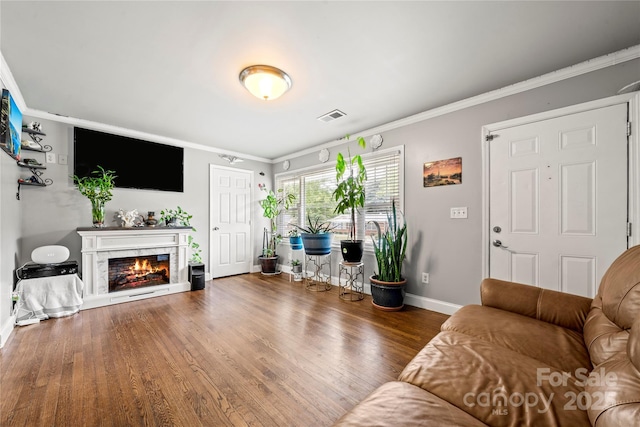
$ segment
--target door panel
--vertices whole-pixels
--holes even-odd
[[[251,172],[220,167],[211,167],[211,208],[211,258],[212,274],[213,278],[245,273],[249,273],[251,266],[250,245],[251,239],[250,208],[251,204],[250,195]]]
[[[489,212],[491,245],[489,252],[489,275],[496,278],[530,284],[556,290],[593,297],[602,275],[614,259],[627,248],[627,137],[626,133],[627,107],[625,103],[513,127],[497,131],[489,146]]]

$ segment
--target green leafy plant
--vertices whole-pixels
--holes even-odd
[[[405,258],[407,243],[407,227],[406,222],[402,219],[400,224],[398,220],[398,214],[395,205],[395,201],[392,202],[392,212],[387,214],[388,226],[383,234],[380,225],[377,221],[372,221],[375,225],[378,232],[378,236],[377,240],[372,236],[373,243],[377,266],[376,280],[388,282],[398,282],[402,281],[402,264]]]
[[[336,227],[332,226],[330,222],[321,222],[319,217],[315,217],[313,221],[309,214],[307,217],[308,224],[306,227],[295,224],[289,224],[302,232],[312,234],[317,234],[328,233]]]
[[[73,181],[82,195],[86,196],[91,201],[100,201],[104,203],[111,200],[113,195],[112,191],[115,186],[115,180],[116,176],[114,171],[106,170],[102,166],[97,166],[97,170],[92,171],[90,176],[82,177],[75,175],[72,176]]]
[[[161,223],[163,222],[167,225],[174,223],[180,226],[190,227],[194,233],[198,231],[189,223],[193,216],[179,206],[175,209],[164,209],[160,211],[161,215],[160,219]],[[191,249],[191,255],[190,260],[194,262],[202,263],[201,252],[200,245],[194,240],[191,234],[188,237],[188,243]]]
[[[177,225],[190,226],[190,220],[192,219],[192,215],[185,211],[179,206],[175,209],[164,209],[160,211],[161,214],[160,221],[163,222],[167,225],[174,223]]]
[[[347,148],[348,160],[340,151],[337,155],[336,168],[336,180],[338,184],[332,195],[337,203],[334,213],[340,214],[349,211],[351,219],[349,230],[349,238],[352,242],[356,240],[356,222],[355,215],[358,208],[364,207],[365,201],[365,183],[367,179],[366,170],[363,163],[362,158],[359,154],[352,156],[349,148]],[[360,147],[364,149],[366,147],[366,143],[363,137],[358,137],[357,142]],[[349,135],[346,135],[346,139],[349,140]]]
[[[294,259],[291,261],[291,265],[294,266],[301,265],[301,261],[298,259]]]
[[[106,202],[111,200],[113,196],[112,190],[115,186],[115,182],[116,176],[114,171],[106,170],[102,166],[97,166],[97,170],[92,171],[90,175],[85,177],[79,177],[77,174],[72,176],[73,181],[80,193],[88,198],[92,205],[92,218],[94,226],[103,226],[105,217],[104,206]]]
[[[273,190],[268,190],[264,187],[260,188],[267,193],[266,199],[260,200],[259,204],[263,210],[263,216],[269,219],[271,227],[271,236],[263,242],[263,256],[275,256],[277,246],[282,240],[282,235],[277,233],[277,217],[281,214],[283,210],[288,209],[296,200],[296,195],[292,193],[287,193],[282,189],[278,189],[274,192]]]

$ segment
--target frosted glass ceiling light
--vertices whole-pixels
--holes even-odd
[[[239,80],[249,92],[258,98],[265,100],[274,100],[289,90],[292,84],[291,78],[283,71],[275,67],[264,65],[254,65],[246,68],[239,74]]]

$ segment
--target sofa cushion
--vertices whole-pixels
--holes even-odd
[[[486,427],[486,425],[468,414],[434,395],[416,386],[402,382],[389,382],[381,386],[349,412],[336,422],[335,426],[346,427],[400,426],[449,427]]]
[[[582,335],[576,331],[514,313],[490,307],[474,305],[469,305],[461,308],[446,321],[441,328],[446,331],[453,331],[470,335],[541,361],[545,364],[573,374],[579,368],[592,368],[589,356]]]
[[[428,343],[406,367],[398,379],[420,387],[453,404],[486,424],[493,426],[590,426],[586,410],[564,410],[565,405],[569,404],[571,396],[576,396],[585,389],[576,385],[576,379],[565,375],[559,370],[538,360],[482,339],[457,332],[443,331]]]
[[[630,329],[632,324],[640,313],[640,244],[627,250],[614,261],[602,278],[598,293],[591,307],[600,307],[605,315],[613,322],[622,329]]]
[[[640,246],[634,246],[626,251],[615,260],[604,275],[596,296],[593,300],[590,311],[584,324],[584,337],[593,365],[596,366],[613,357],[617,357],[626,353],[628,332],[634,320],[640,316]]]

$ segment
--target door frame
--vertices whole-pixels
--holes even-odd
[[[632,225],[632,233],[628,240],[628,247],[640,244],[640,183],[640,132],[640,92],[634,92],[626,94],[619,95],[557,109],[485,125],[481,128],[482,160],[482,245],[481,251],[482,257],[482,277],[489,277],[490,265],[489,251],[490,239],[489,229],[490,225],[489,174],[489,143],[486,137],[491,133],[503,129],[601,108],[621,104],[629,104],[628,120],[631,126],[631,134],[628,138],[628,220]]]
[[[250,190],[249,195],[249,215],[250,220],[249,235],[250,242],[248,250],[250,259],[254,259],[254,232],[253,228],[255,223],[253,220],[254,216],[253,195],[253,184],[255,181],[255,171],[252,170],[219,165],[215,164],[209,164],[209,199],[208,203],[209,213],[208,218],[209,216],[208,232],[209,236],[209,257],[210,273],[212,277],[214,276],[213,265],[213,238],[212,231],[213,217],[212,219],[213,211],[212,207],[214,187],[212,183],[213,174],[215,169],[220,170],[236,171],[247,172],[250,176],[250,181],[249,186]],[[251,262],[249,268],[249,273],[253,272],[253,262]]]

